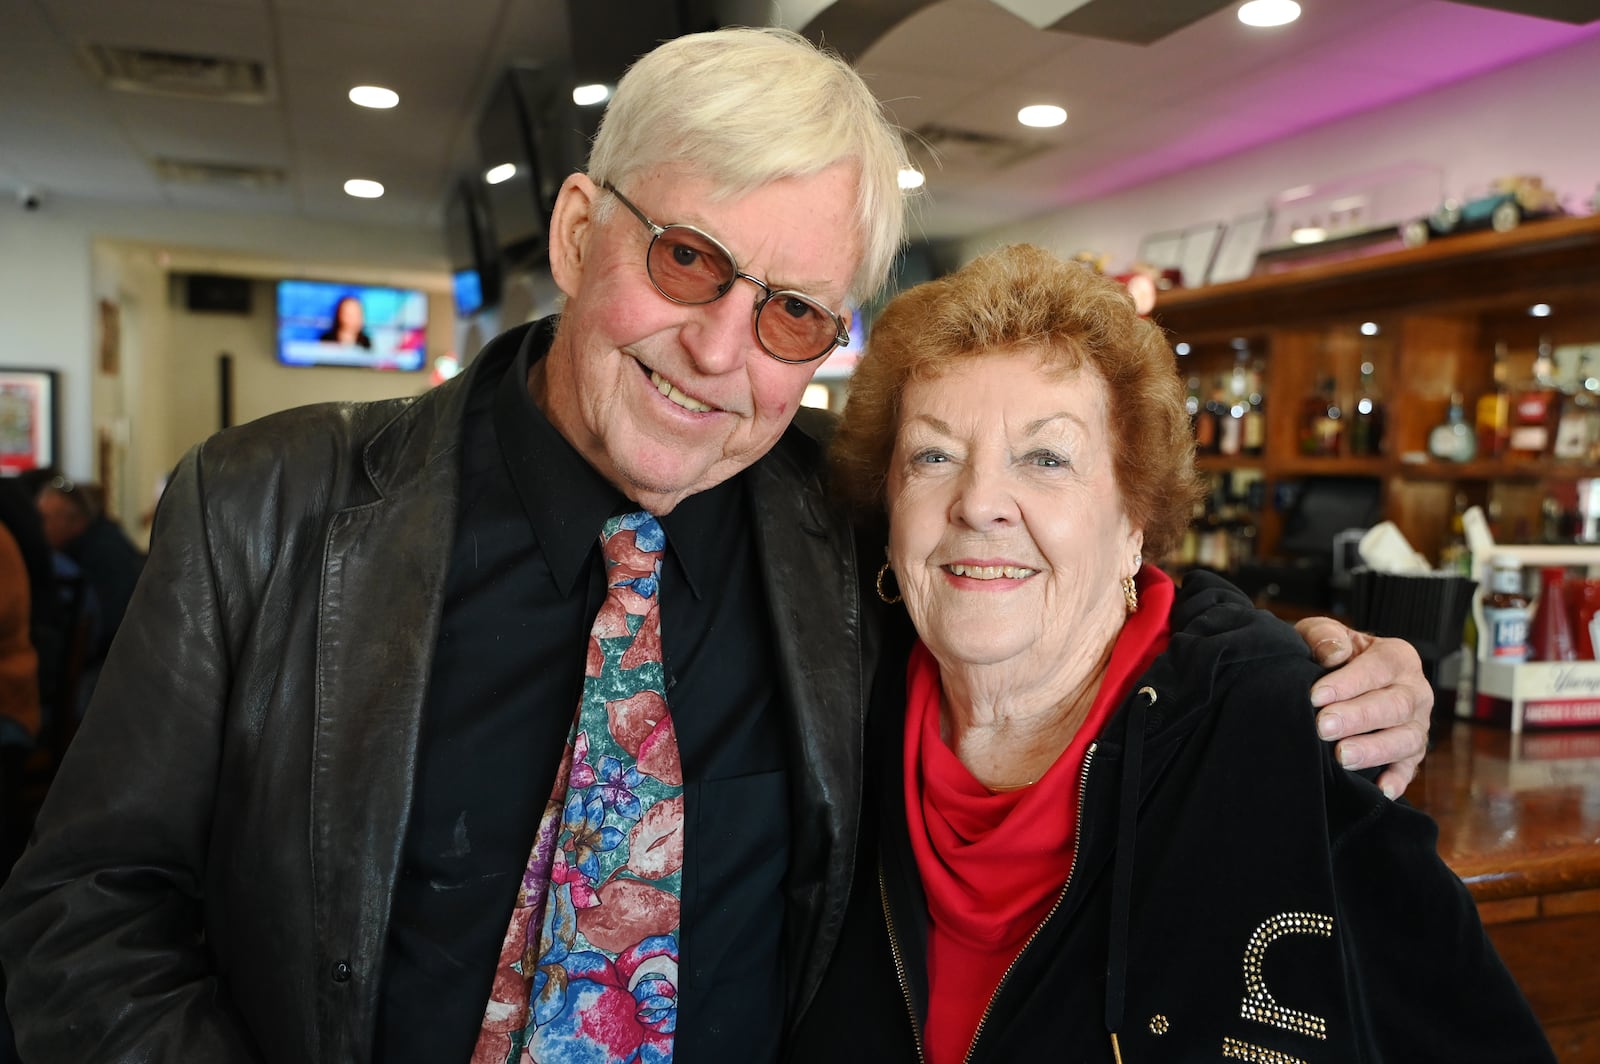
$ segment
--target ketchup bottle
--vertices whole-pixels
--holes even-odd
[[[1541,595],[1535,608],[1529,633],[1530,659],[1538,661],[1574,661],[1577,657],[1573,639],[1570,617],[1564,593],[1565,569],[1560,567],[1546,567],[1541,569]]]

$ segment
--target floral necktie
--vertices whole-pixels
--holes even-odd
[[[582,697],[511,917],[471,1064],[548,1064],[598,1060],[666,1064],[671,1062],[677,1013],[678,938],[683,852],[682,776],[676,738],[665,701],[658,597],[665,535],[655,517],[641,511],[608,520],[600,534],[607,571],[607,594],[590,633]]]

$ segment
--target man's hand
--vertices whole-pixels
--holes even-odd
[[[1387,765],[1377,782],[1390,799],[1401,796],[1425,754],[1433,694],[1415,650],[1406,641],[1355,632],[1332,618],[1316,617],[1299,621],[1295,627],[1310,647],[1314,658],[1325,667],[1341,666],[1317,681],[1310,695],[1313,706],[1320,707],[1316,728],[1323,739],[1336,742],[1335,753],[1342,765],[1353,770]]]

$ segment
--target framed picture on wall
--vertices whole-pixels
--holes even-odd
[[[1178,267],[1181,272],[1183,286],[1198,287],[1204,285],[1226,227],[1220,221],[1193,227],[1183,232]]]
[[[1226,283],[1245,279],[1252,275],[1260,247],[1271,221],[1271,213],[1264,211],[1234,220],[1227,228],[1216,251],[1207,280],[1208,284]]]
[[[59,438],[57,371],[39,369],[0,368],[0,475],[13,475],[33,469],[53,466],[57,462]]]
[[[1184,232],[1175,230],[1146,235],[1141,242],[1137,257],[1139,262],[1155,268],[1157,271],[1180,267]]]

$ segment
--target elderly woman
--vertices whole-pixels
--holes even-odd
[[[1436,855],[1433,822],[1339,766],[1316,734],[1307,694],[1319,673],[1300,637],[1217,578],[1196,572],[1178,588],[1153,562],[1178,543],[1197,493],[1192,442],[1171,349],[1114,283],[1027,246],[1008,248],[894,299],[877,322],[834,447],[842,487],[863,511],[888,512],[888,549],[878,591],[903,602],[916,631],[904,671],[881,668],[867,762],[871,790],[856,883],[837,954],[794,1047],[795,1060],[1153,1061],[1553,1060],[1535,1019],[1482,932],[1471,897]]]

